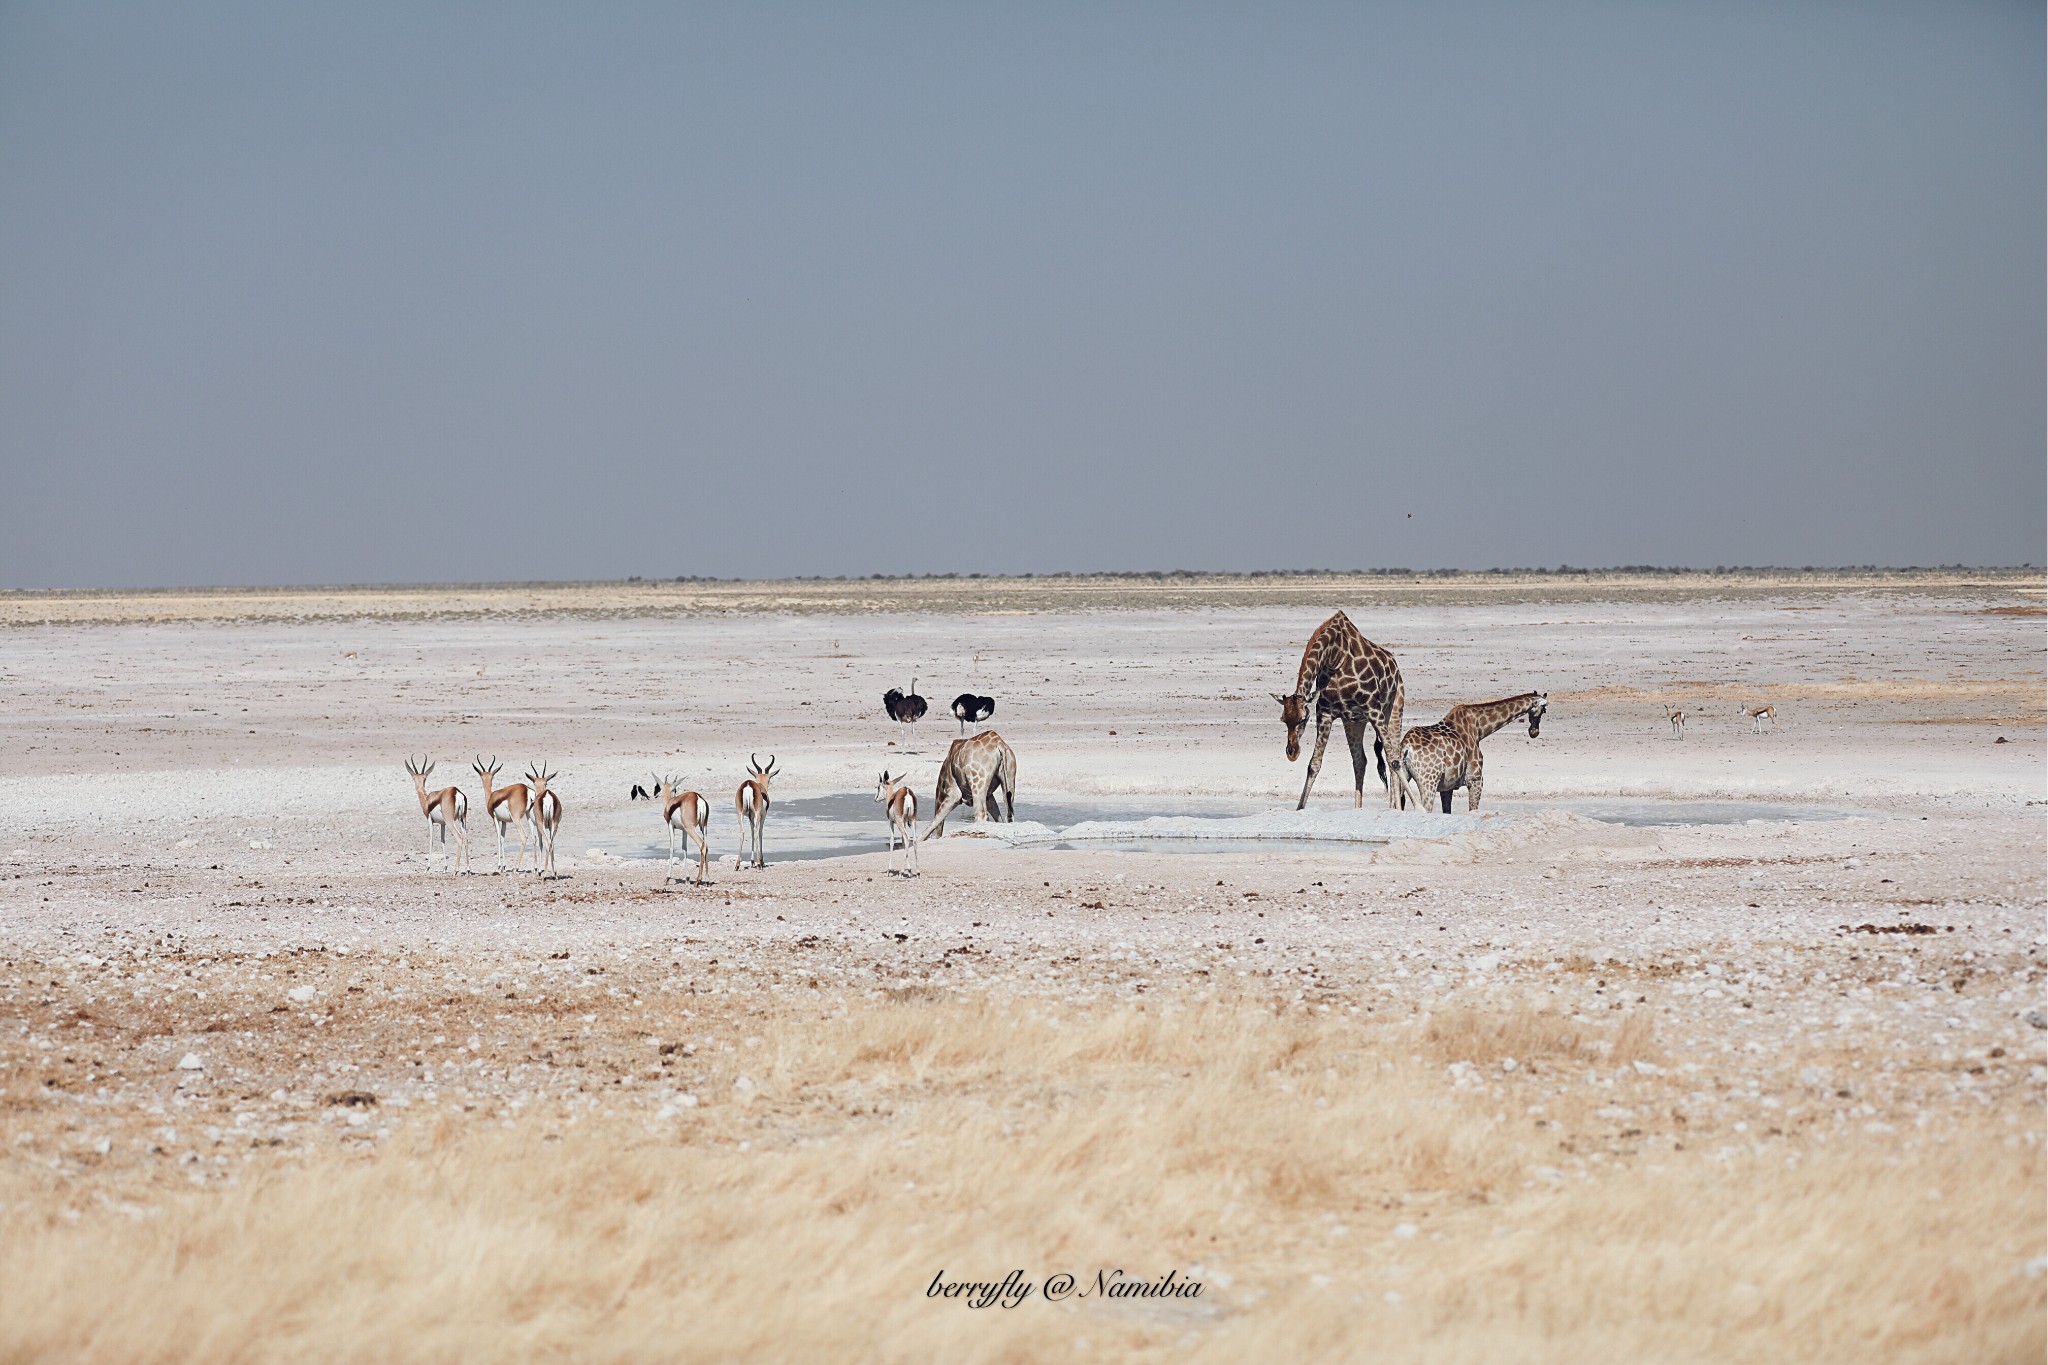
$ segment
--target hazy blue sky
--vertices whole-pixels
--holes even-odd
[[[1140,4],[180,4],[0,1],[0,587],[1079,569],[2043,561],[2044,550],[2044,20],[2039,3]]]

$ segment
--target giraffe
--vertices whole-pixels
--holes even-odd
[[[1468,789],[1468,812],[1478,810],[1482,791],[1483,761],[1480,741],[1526,714],[1530,738],[1539,737],[1541,721],[1547,707],[1547,693],[1533,692],[1492,702],[1455,705],[1439,723],[1407,731],[1396,762],[1404,807],[1411,787],[1416,803],[1426,809],[1430,792],[1439,794],[1443,813],[1449,814],[1452,794],[1460,785]]]
[[[1012,748],[993,730],[953,741],[941,769],[935,795],[933,816],[920,841],[943,835],[944,822],[950,810],[964,802],[971,806],[979,823],[993,816],[1000,821],[1013,821],[1017,763]],[[997,812],[996,795],[999,788],[1003,798],[1003,809]]]
[[[1375,730],[1374,755],[1382,783],[1387,785],[1390,806],[1399,807],[1401,798],[1397,784],[1388,780],[1387,754],[1398,755],[1402,736],[1403,682],[1398,665],[1390,653],[1366,639],[1340,610],[1316,629],[1307,643],[1299,669],[1296,689],[1292,695],[1271,694],[1281,704],[1288,761],[1299,758],[1301,736],[1307,725],[1311,702],[1315,708],[1317,735],[1297,809],[1304,809],[1322,760],[1333,721],[1343,720],[1354,767],[1355,805],[1362,807],[1366,761],[1362,742],[1367,724]]]

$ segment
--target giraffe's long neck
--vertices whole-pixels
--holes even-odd
[[[1296,693],[1307,703],[1314,701],[1320,692],[1329,655],[1337,643],[1336,637],[1343,626],[1349,624],[1342,612],[1338,612],[1322,624],[1311,636],[1305,648],[1298,672]]]
[[[1539,696],[1534,692],[1487,703],[1466,704],[1456,708],[1464,722],[1476,732],[1476,737],[1482,739],[1496,732],[1528,712]]]

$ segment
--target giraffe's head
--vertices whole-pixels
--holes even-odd
[[[1536,693],[1536,699],[1528,710],[1528,735],[1532,738],[1539,737],[1541,722],[1547,708],[1547,693]]]
[[[1281,706],[1283,722],[1286,728],[1286,754],[1289,762],[1299,759],[1301,737],[1308,723],[1309,707],[1300,692],[1289,695],[1271,694]]]

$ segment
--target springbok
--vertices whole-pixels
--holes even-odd
[[[512,870],[519,871],[527,850],[527,828],[531,820],[531,791],[524,783],[517,783],[501,788],[493,786],[494,780],[502,767],[494,757],[488,765],[478,756],[472,766],[482,782],[488,816],[495,822],[497,834],[497,855],[499,871],[504,871],[504,848],[507,826],[513,824],[518,825],[519,849]]]
[[[736,868],[745,866],[750,831],[755,868],[765,867],[762,843],[763,828],[770,804],[769,782],[777,773],[775,757],[772,753],[765,768],[759,763],[757,755],[750,754],[749,777],[736,788],[735,803],[740,823],[740,849],[736,857]]]
[[[682,850],[686,858],[690,840],[694,838],[699,849],[696,884],[703,885],[708,864],[708,844],[706,834],[710,812],[709,802],[698,792],[679,790],[677,777],[666,776],[659,779],[656,789],[664,822],[669,831],[670,844],[669,873],[664,880],[665,885],[674,878],[673,871],[677,861],[677,837],[681,834]]]
[[[458,875],[468,872],[466,833],[467,797],[458,787],[452,786],[430,791],[425,786],[436,764],[424,755],[417,765],[409,756],[405,765],[414,782],[422,813],[428,821],[427,854],[433,855],[436,830],[444,847],[451,826],[455,829],[457,850],[452,868]]]
[[[876,801],[884,805],[890,828],[888,872],[894,874],[897,843],[900,837],[906,856],[907,866],[906,876],[921,876],[917,861],[917,797],[901,776],[893,778],[884,768],[878,779]]]
[[[536,872],[552,879],[559,879],[555,860],[557,837],[563,813],[562,799],[547,786],[558,774],[548,770],[544,764],[529,766],[525,776],[531,787],[532,816],[537,839]]]
[[[1682,739],[1684,735],[1685,712],[1680,708],[1666,706],[1668,722],[1675,736]]]
[[[1775,707],[1771,704],[1745,709],[1745,713],[1753,720],[1753,733],[1762,733],[1764,729],[1764,722],[1769,721],[1774,730],[1775,724]]]

